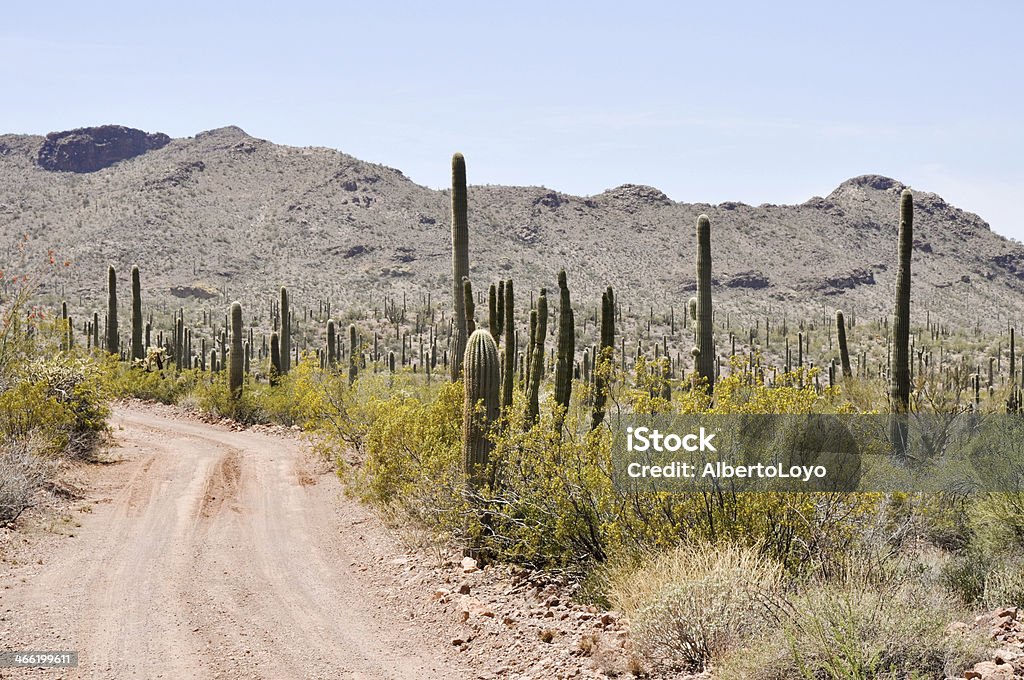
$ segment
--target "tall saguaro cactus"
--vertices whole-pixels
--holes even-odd
[[[335,321],[333,319],[329,319],[327,323],[327,337],[326,341],[327,345],[327,358],[326,362],[329,369],[333,369],[337,360],[336,352],[337,348],[336,339]]]
[[[696,337],[697,341],[696,368],[699,377],[705,381],[709,392],[713,390],[715,375],[715,352],[713,338],[713,317],[711,287],[711,276],[712,266],[711,257],[710,224],[709,218],[703,214],[698,217],[696,228],[697,243],[696,266],[697,285],[696,324]]]
[[[279,336],[278,332],[274,331],[271,335],[270,344],[270,362],[269,381],[271,386],[274,387],[278,385],[281,372],[281,356]]]
[[[835,317],[836,321],[837,333],[843,377],[848,378],[852,377],[852,372],[848,348],[846,331],[844,315],[842,311],[836,311]]]
[[[561,430],[561,426],[570,403],[575,353],[575,339],[574,318],[570,300],[570,292],[567,285],[567,279],[565,271],[561,270],[558,275],[558,283],[560,295],[559,322],[555,374],[555,402],[561,407],[560,414],[555,423],[557,430]]]
[[[116,355],[119,351],[119,341],[117,311],[116,274],[114,267],[111,264],[108,269],[108,292],[106,342],[106,352]]]
[[[357,338],[356,328],[354,324],[350,324],[349,329],[349,362],[348,381],[350,386],[355,383],[358,373]]]
[[[501,331],[498,310],[498,292],[496,283],[490,283],[488,290],[488,329],[497,344],[499,340]]]
[[[502,286],[503,296],[503,307],[502,311],[504,326],[505,344],[504,361],[502,373],[502,394],[501,405],[503,415],[508,417],[513,400],[513,382],[515,378],[516,342],[514,322],[514,295],[512,279],[508,279]]]
[[[463,460],[468,483],[471,489],[478,488],[485,480],[491,452],[494,446],[490,431],[499,416],[500,369],[497,347],[489,331],[481,329],[474,332],[468,340],[464,358]]]
[[[898,257],[892,339],[891,370],[891,388],[890,393],[893,411],[902,416],[909,412],[910,398],[910,354],[909,349],[910,327],[911,260],[913,244],[913,197],[909,189],[903,189],[900,200],[900,219],[898,237]],[[906,454],[907,423],[905,418],[897,417],[892,420],[892,438],[897,453]]]
[[[291,321],[288,294],[286,288],[282,286],[280,290],[280,302],[279,306],[280,326],[281,375],[290,372],[291,360]]]
[[[244,360],[242,310],[240,302],[236,301],[231,304],[231,347],[229,357],[229,387],[231,398],[237,400],[241,397],[242,391]]]
[[[131,359],[145,359],[145,348],[143,344],[143,317],[142,308],[140,274],[139,267],[136,265],[132,267],[131,277],[132,297],[132,326]]]
[[[605,416],[605,406],[608,396],[613,359],[615,339],[615,307],[613,290],[610,285],[602,295],[601,327],[600,334],[600,348],[594,362],[595,372],[594,384],[595,388],[594,405],[592,417],[592,429],[596,428],[602,423]]]
[[[539,400],[541,379],[544,373],[544,353],[546,337],[548,311],[547,304],[546,289],[541,289],[537,302],[536,315],[536,322],[532,342],[532,357],[530,363],[526,396],[527,402],[525,423],[528,427],[534,424],[539,416]]]
[[[458,380],[461,374],[467,335],[467,324],[463,285],[463,279],[469,276],[468,239],[468,212],[465,159],[462,154],[457,152],[452,156],[452,183],[451,206],[452,215],[453,283],[454,341],[452,360],[450,364],[450,377],[453,382]]]

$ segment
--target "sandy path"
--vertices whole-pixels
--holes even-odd
[[[395,554],[380,526],[354,501],[345,499],[333,477],[311,474],[301,445],[294,440],[172,419],[140,408],[119,407],[111,418],[125,463],[107,489],[100,488],[91,513],[81,514],[81,528],[53,551],[52,560],[0,593],[0,649],[79,650],[81,666],[68,677],[113,678],[448,678],[462,675],[448,650],[407,612],[380,596],[391,584],[373,568],[374,561]],[[0,669],[4,678],[16,672]]]

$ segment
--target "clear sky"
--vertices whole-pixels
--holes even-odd
[[[1024,239],[1024,2],[865,1],[855,2],[558,2],[412,2],[291,0],[284,2],[86,2],[6,0],[0,25],[0,132],[42,133],[93,124],[118,123],[180,137],[231,123],[279,144],[327,146],[400,169],[415,181],[435,188],[449,184],[451,152],[465,152],[470,183],[540,185],[587,196],[624,183],[652,184],[680,202],[791,203],[826,194],[847,177],[867,173],[889,175],[980,215],[999,233]]]

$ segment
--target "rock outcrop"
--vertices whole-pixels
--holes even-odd
[[[84,173],[97,171],[119,162],[165,146],[170,142],[169,136],[163,133],[147,133],[141,130],[115,125],[107,125],[51,133],[47,135],[38,153],[37,164],[44,169],[52,171]]]

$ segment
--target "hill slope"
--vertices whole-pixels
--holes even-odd
[[[112,128],[156,143],[117,144],[107,128],[101,143],[125,148],[124,157],[88,148],[88,130],[49,136],[0,135],[0,238],[14,245],[27,234],[32,245],[53,249],[73,263],[51,283],[71,301],[92,307],[102,299],[108,263],[126,273],[133,263],[141,265],[147,299],[185,305],[210,295],[264,303],[282,283],[291,287],[300,304],[315,307],[319,299],[333,298],[335,308],[380,307],[384,294],[432,292],[434,301],[448,302],[450,292],[449,199],[447,193],[418,186],[395,169],[368,163],[331,149],[282,147],[231,126],[169,141],[125,128]],[[543,285],[553,288],[558,267],[566,267],[575,301],[591,309],[605,285],[614,285],[624,306],[682,309],[694,286],[694,221],[699,212],[711,216],[717,309],[757,315],[784,307],[795,315],[842,307],[863,316],[888,315],[893,287],[898,196],[904,184],[871,174],[846,181],[825,198],[815,197],[800,205],[676,204],[655,188],[626,184],[591,197],[577,197],[538,187],[471,186],[469,190],[471,267],[477,288],[500,277],[514,277],[521,297]],[[993,233],[980,217],[949,205],[940,196],[915,189],[914,312],[928,311],[946,321],[1002,328],[1024,299],[1024,246]],[[88,172],[46,170],[40,161],[53,165],[52,138],[83,143]],[[17,269],[17,247],[0,252],[0,268]],[[61,157],[74,171],[75,147]]]

